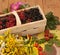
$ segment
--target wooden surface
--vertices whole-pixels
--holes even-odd
[[[30,6],[36,5],[40,5],[43,10],[45,14],[49,12],[50,11],[52,11],[54,14],[55,15],[59,17],[60,19],[60,0],[0,0],[0,12],[4,10],[5,8],[9,8],[11,3],[15,3],[19,1],[30,4]],[[58,27],[59,30],[60,28],[60,26],[56,26]]]
[[[9,8],[9,7],[11,3],[15,3],[15,2],[19,1],[30,4],[31,6],[36,5],[40,5],[42,8],[45,14],[50,11],[53,11],[55,15],[59,16],[60,18],[60,0],[0,0],[0,11],[4,10],[5,8]]]

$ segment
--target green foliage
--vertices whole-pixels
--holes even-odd
[[[47,43],[45,46],[45,51],[49,52],[49,53],[53,51],[52,46],[48,45]]]
[[[27,4],[23,4],[25,5],[22,5],[18,8],[21,9],[26,8],[31,6]]]
[[[55,41],[56,46],[60,47],[60,40],[56,40],[58,41]]]
[[[47,23],[46,28],[51,29],[51,30],[56,29],[56,25],[59,25],[60,23],[59,18],[55,16],[54,16],[52,12],[50,12],[46,14]]]
[[[41,39],[37,41],[40,45],[41,44],[46,42],[45,38]]]

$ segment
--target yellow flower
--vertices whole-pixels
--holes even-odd
[[[5,52],[10,52],[10,49],[8,48],[4,49],[7,51]]]
[[[3,47],[1,51],[3,54],[5,51],[5,49]]]
[[[35,47],[33,47],[33,51],[35,55],[38,55],[38,49]]]
[[[7,30],[4,34],[5,34],[6,37],[9,33],[10,35],[11,30]]]
[[[4,40],[4,36],[1,35],[0,38],[0,40]]]

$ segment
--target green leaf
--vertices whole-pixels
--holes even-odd
[[[45,46],[45,51],[49,52],[49,53],[53,51],[52,46],[48,45],[47,43]]]
[[[60,40],[56,40],[58,41],[55,41],[56,46],[60,47]]]
[[[36,41],[39,42],[37,43],[41,44],[46,42],[45,38],[41,39]]]
[[[53,46],[54,42],[53,39],[51,39],[47,42],[50,44],[47,45]]]
[[[59,17],[53,15],[53,12],[50,12],[46,14],[47,23],[46,28],[46,30],[48,26],[48,30],[49,29],[53,30],[56,29],[56,25],[59,25],[60,24]]]

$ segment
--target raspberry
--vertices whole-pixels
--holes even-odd
[[[1,20],[0,22],[0,26],[2,24]]]
[[[2,26],[0,24],[0,29],[2,29]]]
[[[24,20],[25,18],[25,16],[23,11],[22,11],[18,14],[21,20]]]

